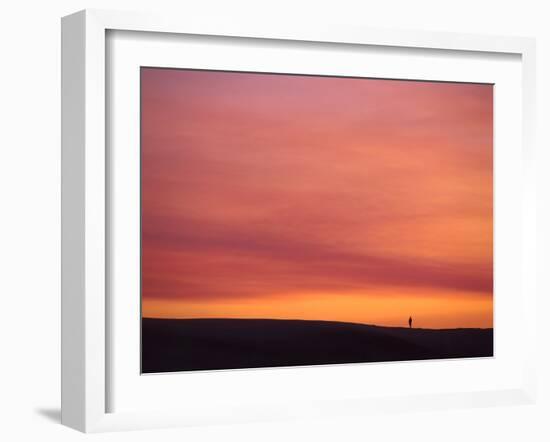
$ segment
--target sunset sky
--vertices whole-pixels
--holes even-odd
[[[417,327],[493,327],[492,161],[493,87],[489,85],[141,68],[142,230],[142,312],[144,317],[189,318],[277,318],[330,320],[405,326],[411,314]]]

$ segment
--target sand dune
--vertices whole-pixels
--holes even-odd
[[[142,319],[142,373],[151,373],[202,370],[289,366],[365,362],[480,357],[489,357],[493,355],[493,329],[414,329],[323,321],[254,319]]]

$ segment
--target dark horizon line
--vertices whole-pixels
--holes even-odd
[[[330,320],[316,319],[300,319],[290,318],[286,319],[280,318],[264,318],[260,317],[256,318],[236,318],[214,317],[188,318],[168,318],[148,317],[142,316],[141,320],[173,321],[214,321],[218,320],[225,321],[269,321],[292,322],[290,321],[299,322],[321,322],[337,324],[345,324],[356,325],[380,328],[397,328],[410,329],[406,326],[398,326],[380,325],[369,323]],[[495,327],[463,327],[441,328],[409,327],[412,329],[419,330],[435,330],[433,331],[442,330],[493,330]]]

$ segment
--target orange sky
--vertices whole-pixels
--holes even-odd
[[[403,326],[411,314],[417,327],[493,327],[492,201],[492,85],[485,85],[141,68],[142,119],[142,308],[144,317],[171,317],[292,318],[348,321]]]

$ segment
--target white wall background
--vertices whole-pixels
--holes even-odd
[[[0,289],[0,439],[7,441],[32,440],[74,441],[88,437],[103,441],[185,440],[190,441],[369,440],[447,441],[487,440],[504,441],[550,441],[550,332],[550,286],[547,281],[539,281],[540,305],[540,397],[538,406],[506,407],[475,410],[442,411],[318,421],[308,421],[108,434],[86,436],[59,425],[60,387],[60,100],[60,17],[83,8],[100,8],[165,11],[174,14],[212,15],[222,19],[257,20],[346,23],[377,27],[535,36],[538,40],[538,169],[541,188],[539,195],[539,273],[543,277],[550,262],[550,198],[549,179],[541,176],[550,174],[550,138],[546,127],[550,119],[550,15],[545,0],[500,1],[496,0],[377,0],[271,0],[267,1],[229,0],[110,0],[66,0],[46,1],[18,0],[0,6]]]

